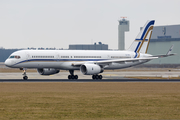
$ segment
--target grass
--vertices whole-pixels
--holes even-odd
[[[180,83],[0,83],[0,119],[3,120],[30,120],[34,119],[39,120],[58,120],[60,119],[67,120],[71,119],[76,120],[90,120],[94,119],[99,120],[134,119],[180,119]]]

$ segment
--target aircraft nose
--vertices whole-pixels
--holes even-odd
[[[7,59],[5,62],[5,65],[9,67],[13,64],[12,63],[11,60]]]

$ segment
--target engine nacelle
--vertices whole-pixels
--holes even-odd
[[[50,75],[59,73],[59,70],[51,68],[44,68],[40,69],[37,69],[38,73],[41,75]]]
[[[103,71],[103,67],[102,69],[99,65],[93,64],[85,64],[80,66],[80,71],[85,75],[92,75],[96,74],[104,72]]]

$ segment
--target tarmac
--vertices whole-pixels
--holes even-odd
[[[111,80],[117,81],[117,79],[122,81],[124,80],[137,79],[138,77],[142,77],[148,79],[154,78],[171,79],[179,79],[180,77],[180,69],[168,68],[135,68],[131,67],[133,68],[124,69],[117,71],[105,71],[102,73],[100,74],[103,76],[103,80],[100,81],[106,80],[113,81]],[[54,81],[58,80],[63,81],[68,80],[69,82],[68,78],[69,72],[67,71],[61,71],[57,74],[48,76],[44,75],[41,75],[37,72],[27,72],[28,80],[40,80],[38,81],[49,80]],[[10,80],[22,80],[23,78],[23,76],[21,72],[4,72],[0,73],[0,81]],[[92,80],[92,75],[83,75],[80,71],[76,71],[75,70],[74,75],[78,75],[78,80]],[[0,63],[0,68],[8,70],[10,68],[8,68],[3,64],[5,63]]]
[[[78,83],[78,82],[82,83],[87,82],[180,82],[180,79],[104,79],[100,80],[86,79],[71,80],[65,79],[30,79],[26,80],[20,79],[0,79],[0,83],[9,82],[29,82],[27,83],[32,82],[71,82]]]
[[[178,78],[180,75],[180,71],[178,70],[176,71],[129,71],[111,72],[103,72],[101,75],[103,76],[103,80],[108,79],[130,79],[138,77],[144,77],[148,78],[155,77],[166,79],[174,78],[175,79],[180,79]],[[29,72],[28,74],[27,72],[28,79],[34,79],[38,80],[39,79],[44,80],[42,79],[49,80],[65,79],[69,80],[67,78],[69,74],[69,72],[61,72],[57,74],[48,76],[41,75],[37,72]],[[14,79],[19,80],[23,78],[22,73],[0,73],[0,80],[16,80]],[[92,77],[91,75],[84,75],[79,71],[75,71],[75,76],[77,73],[79,79],[83,80],[81,79],[87,80],[85,79],[89,80],[93,78]]]

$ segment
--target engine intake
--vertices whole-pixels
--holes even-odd
[[[80,72],[81,70],[82,74],[87,75],[92,75],[101,73],[105,70],[98,65],[94,64],[85,64],[80,66]]]
[[[59,70],[52,68],[44,68],[40,69],[37,69],[38,73],[41,75],[51,75],[59,73]]]

